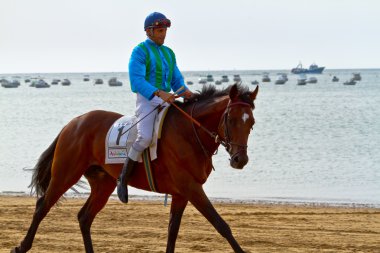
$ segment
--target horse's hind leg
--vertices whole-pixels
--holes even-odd
[[[48,188],[45,194],[36,201],[36,207],[31,224],[27,233],[27,234],[19,246],[11,250],[11,253],[23,253],[28,251],[31,249],[33,241],[39,225],[44,218],[50,210],[51,208],[59,199],[72,185],[62,186],[59,181],[52,179],[49,184]]]
[[[78,218],[83,239],[86,253],[90,253],[94,252],[93,249],[91,236],[90,229],[93,221],[96,215],[105,205],[109,197],[115,189],[116,185],[116,180],[108,174],[104,172],[102,168],[100,167],[93,166],[86,172],[85,176],[88,180],[91,187],[91,192],[89,197],[84,206],[83,206],[78,214]]]
[[[170,217],[168,233],[168,237],[167,244],[166,253],[174,253],[176,240],[180,226],[183,213],[187,205],[188,201],[187,199],[181,196],[175,195],[173,195],[172,198],[171,208],[170,213]]]
[[[36,204],[35,213],[34,213],[32,222],[27,233],[27,234],[24,239],[20,244],[21,245],[11,250],[11,253],[20,253],[27,252],[31,247],[38,227],[43,218],[46,216],[47,212],[43,212],[43,209],[44,195],[37,200]]]

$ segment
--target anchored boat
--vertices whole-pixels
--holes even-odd
[[[299,63],[296,68],[291,69],[291,72],[294,74],[321,74],[325,68],[326,67],[320,67],[314,63],[310,65],[308,69],[307,68],[303,68],[301,63]]]

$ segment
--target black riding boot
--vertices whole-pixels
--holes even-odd
[[[123,168],[118,180],[117,191],[118,196],[121,202],[126,203],[128,203],[128,190],[127,186],[129,181],[131,177],[137,162],[127,157],[123,166]]]

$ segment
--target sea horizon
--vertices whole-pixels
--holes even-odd
[[[128,74],[128,71],[64,71],[60,72],[18,72],[0,73],[1,76],[12,75],[31,75],[50,74],[48,75],[57,74],[99,74],[106,73],[104,74],[117,73],[121,73]],[[290,71],[294,66],[290,68],[283,68],[261,69],[235,69],[213,70],[182,70],[180,71],[184,73],[201,72],[236,72],[241,71],[245,72],[247,71],[262,72],[271,71],[269,72],[276,71],[288,71],[290,74]],[[369,70],[371,71],[376,70],[380,70],[380,67],[372,67],[364,68],[360,67],[358,68],[352,67],[354,68],[325,68],[324,72],[339,71],[344,71],[365,70]]]

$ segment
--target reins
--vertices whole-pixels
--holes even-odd
[[[209,131],[209,130],[202,125],[195,119],[186,112],[179,107],[179,106],[174,103],[170,104],[172,105],[177,109],[185,116],[196,125],[206,132],[211,138],[215,140],[216,143],[220,143],[222,145],[226,147],[226,144],[223,139],[219,137],[217,133]]]
[[[207,158],[211,157],[210,156],[209,152],[206,149],[202,143],[198,135],[197,130],[196,131],[193,121],[191,125],[192,126],[194,134],[195,134],[196,139],[198,143],[201,147],[206,157]],[[191,114],[190,116],[193,118],[193,114],[195,107],[196,103],[194,103],[192,107]],[[214,170],[214,167],[213,168]]]
[[[217,143],[221,144],[228,151],[230,150],[232,145],[239,146],[247,149],[247,145],[243,145],[236,143],[230,142],[229,132],[227,122],[230,108],[237,105],[247,106],[252,107],[249,103],[239,101],[237,102],[231,102],[230,100],[225,110],[221,119],[222,121],[224,118],[224,138],[220,136],[216,133],[209,130],[194,118],[174,103],[170,103],[178,110],[188,119],[194,124],[196,125],[204,131]],[[168,101],[164,101],[155,107],[152,111],[147,114],[142,118],[133,124],[126,130],[121,133],[120,136],[124,135],[127,132],[154,111],[161,107],[161,106]],[[206,155],[209,156],[207,151],[202,144],[197,134],[196,135],[197,139]],[[174,92],[171,96],[176,96],[185,87],[181,87],[181,88]],[[235,154],[231,156],[233,157],[241,151],[240,150]],[[194,103],[193,110],[194,110],[195,105]],[[194,127],[193,128],[195,131]]]
[[[127,129],[124,131],[119,135],[120,137],[126,133],[140,122],[145,119],[145,118],[156,110],[162,107],[167,101],[164,100],[162,103],[157,105],[153,110],[148,113],[142,118],[133,124]],[[171,97],[176,97],[180,91],[181,91],[185,88],[183,86],[180,88],[171,95]]]
[[[214,139],[215,143],[218,143],[225,147],[228,152],[232,145],[241,146],[239,147],[247,148],[247,145],[243,145],[236,143],[230,142],[229,132],[228,130],[227,121],[229,113],[229,109],[233,106],[239,105],[252,107],[249,103],[243,102],[233,102],[232,104],[230,100],[225,110],[221,119],[221,121],[224,117],[224,122],[225,126],[224,130],[225,134],[224,138],[219,136],[217,133],[209,131],[209,130],[202,125],[195,119],[177,105],[174,103],[171,104],[177,109],[185,116],[190,120],[196,125],[206,132],[212,139]],[[200,143],[203,150],[205,151],[205,149],[201,143],[196,133],[196,135],[197,139]],[[205,152],[206,155],[208,155],[208,152]],[[193,110],[195,106],[194,104],[193,108]],[[239,153],[240,151],[236,152]],[[236,155],[235,153],[233,156]]]

